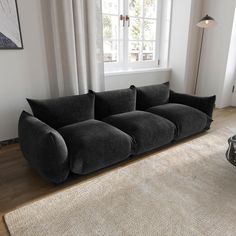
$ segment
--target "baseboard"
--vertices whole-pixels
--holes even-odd
[[[5,146],[12,144],[19,143],[19,139],[17,138],[13,138],[15,139],[3,140],[5,141],[0,141],[0,149]]]

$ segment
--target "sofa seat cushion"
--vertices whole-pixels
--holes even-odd
[[[70,162],[70,168],[73,173],[80,174],[86,174],[97,170],[102,168],[119,162],[125,159],[131,155],[132,145],[132,140],[130,136],[120,130],[105,123],[100,121],[94,120],[87,120],[89,121],[80,122],[75,124],[69,125],[59,129],[58,132],[61,134],[65,141],[68,149],[68,153]]]
[[[176,134],[175,139],[180,139],[200,132],[204,130],[207,124],[208,118],[208,116],[204,113],[199,110],[196,109],[182,104],[169,103],[167,104],[158,106],[150,108],[147,111],[157,115],[165,118],[169,120],[175,124],[177,128],[176,130]]]
[[[104,119],[103,121],[108,123],[118,128],[128,134],[132,137],[135,144],[134,154],[140,154],[146,152],[164,145],[169,143],[173,140],[174,136],[175,128],[174,124],[166,119],[152,114],[144,111],[132,111],[134,112],[129,112],[110,116]]]

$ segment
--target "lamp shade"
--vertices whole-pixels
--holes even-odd
[[[197,24],[198,27],[203,28],[208,28],[212,27],[216,25],[216,23],[215,19],[208,15],[207,15],[201,19]]]

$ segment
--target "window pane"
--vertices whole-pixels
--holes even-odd
[[[155,43],[153,42],[144,42],[143,45],[143,60],[145,61],[150,60],[154,60],[155,56]]]
[[[102,8],[103,13],[114,14],[118,15],[118,0],[103,0],[102,3],[102,7],[103,9]]]
[[[137,18],[130,18],[129,36],[129,40],[141,40],[142,38],[142,28],[141,19]]]
[[[129,16],[135,16],[140,17],[144,14],[142,12],[143,0],[129,0]]]
[[[129,61],[133,62],[138,61],[142,60],[141,59],[141,43],[139,42],[129,42]]]
[[[117,39],[118,37],[118,20],[117,16],[112,16],[103,14],[103,37],[106,39]]]
[[[144,17],[152,18],[156,18],[158,16],[156,16],[157,0],[144,0]]]
[[[117,43],[116,41],[112,41],[104,40],[104,46],[103,44],[104,50],[103,48],[104,52],[104,62],[117,62],[118,56]]]
[[[156,32],[156,21],[154,20],[144,20],[144,40],[155,40],[156,36],[155,38]]]

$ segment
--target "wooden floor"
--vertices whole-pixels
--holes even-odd
[[[123,168],[121,167],[130,163],[130,161],[108,169],[98,172],[92,175],[87,176],[82,178],[71,180],[66,183],[62,185],[56,186],[46,181],[41,178],[30,168],[28,164],[24,159],[21,152],[18,144],[13,144],[0,149],[0,218],[0,236],[9,235],[7,230],[3,219],[3,215],[7,212],[12,210],[20,206],[30,202],[69,187],[79,183],[88,179],[94,178],[98,175],[101,175],[115,168]],[[227,108],[225,109],[216,109],[214,112],[214,121],[211,130],[208,132],[213,132],[221,127],[232,126],[236,126],[236,108]],[[133,160],[131,162],[137,161],[141,158],[147,158],[151,153],[150,154],[141,156],[140,158]],[[159,153],[167,148],[164,148],[158,151]],[[188,142],[189,138],[188,140],[182,141],[183,142]],[[179,145],[180,143],[174,144]]]

